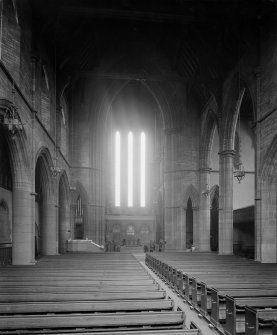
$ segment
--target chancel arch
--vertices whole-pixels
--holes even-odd
[[[118,220],[121,227],[121,240],[125,239],[126,243],[137,244],[137,240],[141,240],[141,230],[142,224],[146,221],[149,227],[150,236],[153,241],[155,218],[152,210],[153,202],[153,188],[158,183],[160,178],[154,175],[155,154],[161,149],[160,141],[161,135],[160,128],[163,121],[156,98],[146,85],[142,82],[136,81],[129,81],[117,93],[111,101],[106,122],[106,130],[107,160],[109,168],[106,183],[108,192],[106,218],[107,230],[110,231],[110,227]],[[127,233],[127,228],[124,222],[128,219],[131,226],[135,227],[135,234],[133,237]]]

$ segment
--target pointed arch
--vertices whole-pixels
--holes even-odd
[[[51,173],[51,167],[53,167],[53,161],[49,150],[47,147],[43,146],[37,151],[35,159],[36,182],[38,182],[38,178],[40,178],[40,186],[42,187],[41,191],[42,190],[47,198],[47,199],[52,200],[54,199],[54,184],[53,179]],[[40,176],[37,175],[38,169],[42,169],[41,170]]]
[[[65,198],[66,202],[68,203],[70,199],[70,195],[69,182],[67,174],[65,170],[63,170],[60,175],[59,179],[59,183],[61,186],[66,197]]]
[[[36,239],[37,253],[45,255],[53,255],[57,253],[57,231],[56,227],[57,221],[56,208],[55,185],[56,180],[51,176],[51,167],[54,165],[48,148],[43,146],[37,152],[35,158],[35,190],[36,194],[35,203],[36,212],[35,216],[36,220],[36,232],[37,234]]]
[[[190,184],[187,188],[183,196],[182,197],[182,201],[181,203],[184,208],[186,209],[189,198],[191,199],[193,209],[194,208],[198,208],[199,206],[199,193],[194,185]]]
[[[223,136],[221,150],[234,150],[235,140],[235,135],[237,126],[238,116],[244,116],[253,121],[254,119],[254,105],[250,89],[246,81],[240,78],[240,74],[236,73],[232,77],[228,83],[228,92],[224,95],[223,108],[226,112],[226,116],[223,124],[222,125],[222,132]]]
[[[204,110],[202,118],[201,127],[200,151],[200,168],[209,168],[211,165],[211,154],[214,135],[216,128],[219,129],[217,111],[218,110],[217,103],[214,96],[212,96]]]
[[[0,199],[0,212],[9,213],[9,208],[7,203],[4,199]]]
[[[81,196],[83,203],[87,203],[88,201],[88,195],[86,190],[82,183],[78,181],[75,185],[76,189],[75,191],[71,193],[71,202],[73,203],[77,203],[78,197]]]
[[[216,199],[218,204],[219,202],[219,187],[218,185],[214,185],[214,187],[213,185],[210,191],[210,207],[212,207],[212,204],[215,198]]]

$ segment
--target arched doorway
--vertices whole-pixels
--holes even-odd
[[[187,202],[186,217],[186,248],[191,248],[191,247],[193,244],[193,211],[191,198],[189,198]]]
[[[210,216],[210,245],[211,251],[218,251],[218,197],[214,196],[212,200]]]
[[[5,243],[11,243],[11,228],[9,218],[9,209],[7,204],[3,199],[0,203],[0,244]]]

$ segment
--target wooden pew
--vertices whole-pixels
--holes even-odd
[[[226,295],[229,295],[233,297],[259,297],[257,296],[270,297],[277,296],[277,288],[268,286],[269,287],[251,286],[246,284],[244,288],[242,284],[238,286],[231,288],[231,285],[229,283],[229,288],[226,289],[218,287],[219,289],[211,288],[211,315],[210,319],[212,324],[216,326],[219,326],[221,322],[225,321],[226,317]]]
[[[80,301],[119,300],[128,300],[133,299],[137,300],[160,299],[165,299],[165,292],[161,291],[148,291],[136,292],[104,292],[82,293],[32,293],[21,294],[13,293],[0,293],[0,302],[4,303],[19,302],[38,302],[42,301],[47,302],[70,301]]]
[[[166,329],[154,330],[150,329],[152,330],[142,330],[130,331],[126,330],[107,332],[105,331],[97,332],[91,331],[93,332],[87,331],[86,332],[80,331],[74,331],[74,333],[70,332],[51,332],[51,335],[202,335],[198,329]],[[36,333],[32,332],[33,335],[43,335],[40,333]],[[1,330],[0,333],[1,335]]]
[[[251,266],[251,268],[247,267],[240,267],[236,266],[234,270],[229,270],[227,266],[227,268],[222,266],[220,268],[220,273],[218,268],[216,267],[211,266],[208,272],[205,270],[199,271],[199,269],[196,271],[189,270],[191,271],[188,273],[184,273],[183,271],[179,270],[178,269],[175,281],[175,286],[179,292],[184,294],[187,299],[189,297],[188,292],[188,281],[189,277],[192,286],[192,278],[200,274],[206,276],[210,275],[214,275],[216,272],[220,274],[222,271],[227,270],[229,275],[233,273],[240,277],[244,274],[244,275],[251,276],[251,274],[256,275],[257,269],[257,267],[255,267]],[[273,270],[267,269],[266,272],[263,268],[263,272],[269,274],[267,275],[272,275],[277,276],[277,270]]]
[[[245,295],[246,290],[249,295],[261,295],[272,296],[277,290],[277,266],[265,264],[260,264],[247,260],[238,260],[232,257],[226,258],[223,256],[220,261],[213,256],[201,256],[188,255],[182,254],[177,255],[163,256],[158,255],[159,258],[163,258],[163,262],[168,260],[168,264],[160,266],[156,266],[157,271],[162,272],[162,275],[171,286],[173,286],[189,301],[206,316],[211,310],[211,319],[213,324],[218,327],[222,321],[226,318],[226,309],[225,296],[217,296],[217,301],[213,300],[211,292],[213,286],[218,293],[218,289],[222,290],[236,290],[238,295]],[[148,262],[154,264],[154,262],[151,258]],[[189,270],[189,273],[182,272]],[[162,261],[157,263],[162,265]],[[179,260],[184,257],[185,259]]]
[[[253,335],[272,334],[273,332],[273,327],[272,322],[277,320],[277,309],[257,309],[250,307],[246,306],[248,307],[245,307],[245,334],[248,335]]]
[[[73,286],[54,286],[54,284],[51,286],[39,285],[41,286],[20,286],[18,282],[17,286],[8,286],[4,288],[0,287],[0,293],[18,293],[16,294],[25,293],[67,293],[90,292],[88,293],[97,292],[139,292],[152,291],[159,290],[159,286],[154,284],[141,286],[136,286],[120,285],[122,286],[104,285],[99,284],[97,285],[77,286],[71,287]]]
[[[114,335],[200,335],[200,333],[198,329],[168,329],[164,330],[162,329],[160,330],[141,330],[131,331],[121,330],[120,332],[116,331],[110,332],[81,332],[67,333],[63,332],[62,335]],[[54,332],[56,333],[51,333],[51,335],[61,335],[61,333],[58,333]]]
[[[44,334],[47,334],[47,329],[53,330],[58,329],[72,329],[81,327],[95,330],[103,328],[109,328],[109,330],[115,330],[121,327],[129,327],[130,330],[140,329],[142,326],[145,329],[160,329],[182,329],[184,326],[184,317],[183,312],[141,312],[137,313],[115,313],[87,314],[51,315],[41,316],[37,315],[27,316],[0,316],[0,330],[14,330],[15,335],[23,330],[27,330],[29,334],[32,334],[32,329],[43,329]]]
[[[277,321],[273,321],[272,323],[273,327],[273,334],[271,335],[277,335]]]
[[[205,283],[201,282],[201,304],[200,311],[205,315],[214,311],[218,310],[220,301],[221,306],[220,307],[222,311],[225,307],[225,295],[236,296],[256,296],[259,290],[259,296],[277,296],[277,286],[273,286],[270,284],[249,284],[242,283],[217,284],[216,288],[208,287]],[[212,306],[214,308],[212,311]]]
[[[249,275],[240,275],[232,276],[224,275],[226,276],[221,276],[216,273],[215,276],[217,277],[211,276],[206,277],[202,276],[197,278],[191,278],[192,282],[192,304],[196,307],[201,305],[201,295],[204,291],[203,286],[212,287],[219,288],[217,287],[222,287],[223,284],[226,284],[226,287],[243,288],[256,288],[269,287],[269,286],[277,288],[277,276],[271,278],[267,275],[257,275],[253,277]]]
[[[77,275],[70,275],[66,276],[61,273],[60,274],[55,276],[51,275],[51,276],[46,275],[40,276],[31,274],[27,274],[23,276],[20,277],[17,273],[12,276],[7,276],[1,275],[0,280],[0,286],[2,282],[27,280],[31,282],[32,281],[36,281],[40,279],[40,278],[45,280],[46,276],[50,281],[53,280],[63,279],[74,280],[81,280],[79,281],[91,279],[92,280],[99,280],[103,281],[110,280],[113,278],[113,280],[123,280],[127,282],[127,281],[132,280],[149,280],[149,276],[143,275],[131,275],[133,276],[115,275],[111,274],[111,275],[103,277],[103,275],[97,275],[91,274],[87,276]]]
[[[157,310],[173,310],[173,301],[169,299],[160,299],[158,300],[122,300],[100,301],[71,301],[70,303],[62,301],[63,302],[39,302],[35,303],[31,302],[23,303],[0,303],[0,314],[30,314],[53,313],[63,313],[90,312],[92,313],[97,312],[140,311],[146,310],[150,311]]]
[[[245,333],[245,306],[256,308],[255,309],[259,308],[260,309],[265,307],[268,308],[277,308],[277,297],[238,297],[234,298],[232,297],[226,296],[226,323],[224,327],[224,330],[227,335],[234,335],[238,334]]]
[[[0,282],[0,288],[11,287],[20,285],[21,287],[25,287],[32,286],[30,287],[41,286],[48,286],[65,287],[63,286],[71,287],[75,287],[77,286],[82,287],[89,286],[93,286],[101,284],[103,286],[112,286],[117,287],[123,285],[124,279],[118,280],[111,280],[113,279],[107,280],[70,280],[70,278],[64,278],[53,280],[47,280],[44,278],[35,281],[21,280],[23,281],[18,280],[5,282]],[[147,286],[152,285],[156,282],[152,279],[147,280],[128,280],[128,286]]]

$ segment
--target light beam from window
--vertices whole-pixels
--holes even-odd
[[[134,133],[130,132],[128,134],[128,207],[132,207],[133,205],[133,134]]]
[[[121,183],[120,176],[120,168],[121,170],[120,161],[121,157],[120,148],[120,133],[117,131],[115,135],[115,206],[118,207],[120,206],[120,181]]]
[[[145,207],[145,165],[146,147],[146,143],[145,134],[146,133],[142,132],[140,138],[140,207]]]

